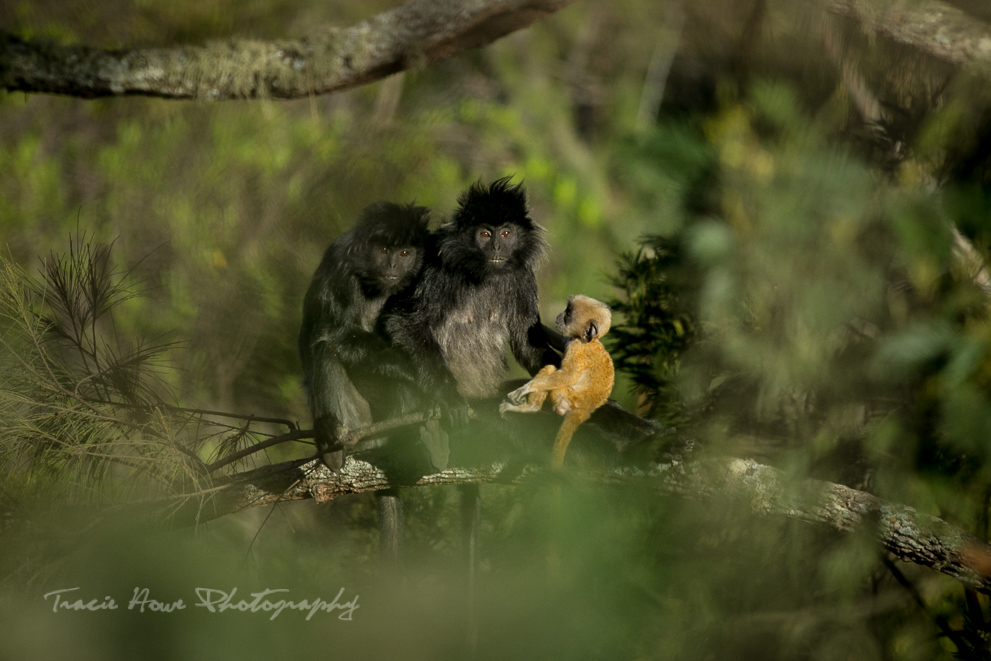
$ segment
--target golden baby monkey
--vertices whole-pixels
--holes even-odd
[[[500,404],[500,414],[509,411],[531,413],[538,412],[549,393],[555,412],[565,417],[555,438],[551,466],[557,468],[562,466],[567,447],[575,431],[593,412],[607,401],[614,384],[614,366],[611,358],[599,339],[609,331],[611,320],[609,305],[582,295],[569,297],[567,308],[556,318],[556,328],[568,341],[559,370],[552,365],[545,366],[527,384],[507,394],[508,401]]]

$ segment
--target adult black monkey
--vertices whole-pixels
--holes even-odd
[[[544,253],[543,229],[529,217],[526,195],[521,184],[511,185],[508,176],[487,186],[477,183],[462,194],[453,218],[431,236],[424,271],[417,285],[390,299],[383,316],[383,326],[392,343],[412,357],[421,391],[440,398],[457,423],[465,422],[469,401],[498,396],[507,368],[505,352],[508,344],[516,360],[533,376],[546,364],[560,364],[560,358],[549,347],[540,321],[534,268]]]
[[[414,282],[423,265],[429,210],[423,207],[377,201],[363,210],[355,227],[335,240],[326,251],[311,281],[304,300],[302,325],[299,334],[299,348],[318,451],[327,467],[337,471],[344,463],[343,450],[330,451],[342,426],[353,429],[386,417],[410,404],[400,401],[407,397],[405,384],[413,384],[415,374],[405,356],[391,347],[374,329],[387,298]]]
[[[462,423],[467,416],[468,401],[488,399],[492,415],[478,426],[483,430],[490,425],[502,426],[497,413],[499,399],[505,394],[506,348],[509,344],[517,361],[533,376],[545,365],[560,366],[561,356],[553,350],[564,351],[565,338],[540,323],[534,269],[544,253],[543,230],[529,216],[526,195],[521,185],[512,185],[507,177],[489,185],[475,184],[462,194],[452,219],[428,238],[426,261],[419,283],[390,298],[381,317],[382,329],[394,345],[407,353],[415,367],[422,401],[412,403],[415,409],[437,400]],[[623,410],[613,402],[595,411],[589,423],[598,433],[586,428],[581,436],[595,436],[595,444],[620,454],[664,432],[662,427]],[[550,437],[560,424],[554,419]]]
[[[458,428],[466,422],[470,401],[499,397],[507,369],[506,350],[508,344],[516,360],[533,376],[546,364],[560,364],[560,358],[550,349],[539,317],[538,294],[534,270],[544,251],[543,229],[530,218],[524,189],[504,177],[487,187],[478,182],[461,195],[454,216],[430,237],[424,271],[417,285],[390,299],[382,318],[383,328],[395,346],[404,350],[414,363],[421,392],[428,399],[437,399]],[[466,485],[461,488],[461,504],[467,554],[467,594],[473,594],[480,510],[478,485]],[[469,641],[474,636],[473,605],[469,595]]]

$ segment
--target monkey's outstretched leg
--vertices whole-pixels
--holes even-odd
[[[556,436],[552,452],[551,467],[557,469],[563,466],[564,457],[568,446],[574,433],[579,426],[588,419],[589,415],[585,413],[570,412],[565,415],[561,425]]]

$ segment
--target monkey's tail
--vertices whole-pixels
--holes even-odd
[[[589,416],[573,412],[570,412],[564,416],[561,426],[558,430],[552,452],[551,467],[557,469],[563,466],[564,457],[573,435],[577,429]]]

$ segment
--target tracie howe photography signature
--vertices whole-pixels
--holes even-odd
[[[296,599],[290,597],[288,589],[267,589],[250,593],[247,598],[237,598],[238,588],[227,590],[198,587],[193,590],[196,598],[190,602],[192,606],[207,609],[203,612],[214,613],[236,612],[269,614],[269,620],[274,620],[284,611],[306,612],[305,619],[310,621],[317,613],[336,614],[338,620],[351,621],[354,613],[359,607],[357,594],[348,600],[343,586],[332,600],[322,598]],[[47,592],[43,599],[51,605],[53,612],[68,611],[96,611],[124,609],[144,613],[171,613],[187,609],[188,603],[182,598],[171,601],[161,601],[153,598],[148,587],[135,587],[129,601],[119,601],[111,596],[88,599],[80,594],[78,586]]]

